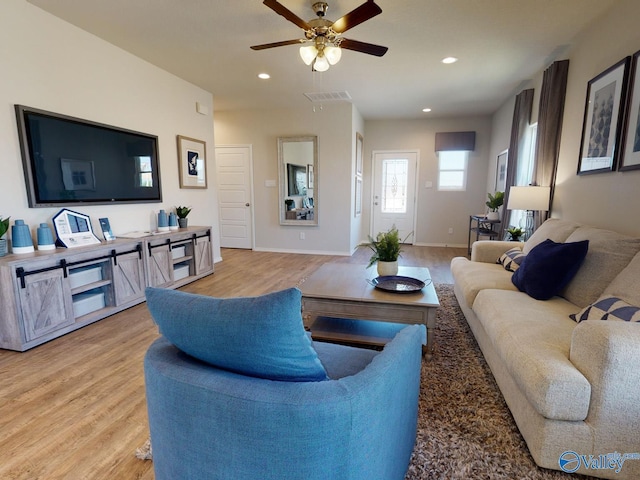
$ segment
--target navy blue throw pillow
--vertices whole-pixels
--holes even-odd
[[[547,239],[532,249],[526,256],[519,267],[512,276],[512,282],[519,290],[538,300],[547,300],[558,294],[569,282],[578,271],[587,253],[589,241],[587,240],[577,242],[559,243]]]

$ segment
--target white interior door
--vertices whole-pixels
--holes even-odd
[[[221,247],[250,249],[253,247],[252,164],[251,146],[219,146],[215,149],[219,207]]]
[[[417,172],[417,165],[418,151],[403,151],[399,152],[373,152],[373,178],[372,237],[380,232],[389,230],[394,224],[399,231],[399,237],[407,243],[414,243],[415,221],[415,200]]]

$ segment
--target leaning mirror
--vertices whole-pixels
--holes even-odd
[[[317,136],[299,136],[295,137],[278,137],[279,205],[280,225],[308,226],[317,225],[318,212],[317,193],[318,186],[317,171],[318,154],[317,141]]]

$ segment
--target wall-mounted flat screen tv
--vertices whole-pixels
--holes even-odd
[[[45,207],[102,204],[149,203],[162,201],[157,136],[124,129],[20,105],[15,105],[17,122],[29,203],[29,207]]]

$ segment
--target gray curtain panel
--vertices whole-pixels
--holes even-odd
[[[552,205],[553,199],[561,137],[563,116],[569,65],[569,60],[555,61],[544,73],[539,106],[539,110],[536,149],[536,156],[533,175],[535,185],[551,187],[550,205]],[[539,227],[549,216],[551,212],[535,212],[535,228]]]
[[[510,141],[508,153],[505,195],[501,221],[501,229],[502,233],[499,238],[505,238],[506,231],[509,227],[508,222],[510,213],[507,209],[509,192],[510,188],[515,181],[518,163],[521,154],[526,132],[530,122],[534,93],[534,89],[527,89],[519,93],[516,97]]]

